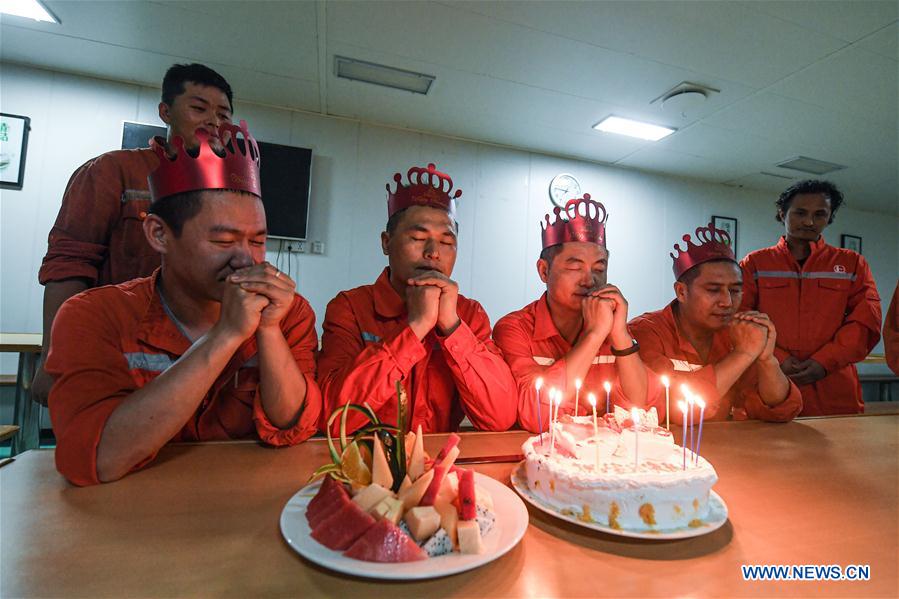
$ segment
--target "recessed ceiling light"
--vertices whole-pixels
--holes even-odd
[[[434,76],[340,56],[335,56],[335,65],[336,75],[339,77],[426,95],[435,80]]]
[[[812,174],[820,175],[847,168],[846,166],[820,160],[803,156],[798,156],[779,163],[775,166]]]
[[[615,116],[610,116],[593,126],[593,128],[599,131],[619,134],[651,141],[657,141],[675,132],[677,129],[642,122]]]
[[[27,18],[39,21],[54,23],[58,24],[61,22],[38,0],[0,0],[0,13],[15,16]]]

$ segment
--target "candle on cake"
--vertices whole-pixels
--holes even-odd
[[[670,431],[670,397],[669,392],[670,382],[667,376],[663,375],[661,378],[661,382],[665,388],[666,410],[666,429]]]
[[[556,401],[557,391],[555,388],[551,388],[549,392],[549,397],[550,421],[549,425],[551,434],[551,441],[550,456],[552,457],[554,453],[555,422],[554,411],[554,406]]]
[[[576,379],[575,378],[576,398],[575,405],[574,416],[578,416],[579,398],[579,393],[582,386],[582,382],[580,378]]]
[[[596,396],[592,393],[588,393],[588,401],[591,405],[593,420],[594,441],[595,449],[595,469],[598,470],[599,464],[599,451],[597,418],[596,407]]]
[[[611,384],[607,381],[603,382],[603,387],[606,393],[606,414],[610,413],[610,398]]]
[[[631,416],[633,424],[634,430],[634,439],[635,443],[634,456],[635,461],[634,464],[634,470],[637,471],[639,463],[638,452],[638,444],[639,430],[640,416],[638,408],[635,407],[631,409]]]
[[[686,437],[687,415],[687,406],[686,402],[682,400],[677,400],[678,407],[682,413],[683,425],[682,441],[683,455],[683,469],[686,470]]]
[[[695,400],[696,405],[698,405],[700,409],[699,422],[699,428],[696,445],[696,449],[694,457],[694,464],[698,465],[698,462],[700,449],[704,415],[705,403],[701,398],[697,396]]]
[[[543,431],[541,411],[540,400],[540,391],[542,387],[544,382],[542,377],[538,377],[535,382],[536,396],[536,401],[538,424],[538,429],[540,433],[540,440],[541,446],[543,443]]]

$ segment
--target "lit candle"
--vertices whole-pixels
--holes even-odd
[[[538,423],[538,429],[540,433],[540,440],[541,446],[543,443],[543,432],[541,411],[540,400],[540,391],[542,387],[544,382],[542,377],[538,377],[535,382],[536,396],[536,400]]]
[[[596,397],[593,393],[588,393],[588,401],[591,405],[593,418],[594,442],[595,448],[595,470],[598,470],[599,462],[598,428],[597,426]]]
[[[606,413],[608,414],[610,410],[610,396],[611,384],[607,381],[603,382],[603,387],[606,393]]]
[[[578,416],[579,398],[579,393],[582,386],[582,382],[580,378],[575,380],[576,394],[576,398],[574,416]]]
[[[550,421],[549,425],[551,433],[551,440],[550,457],[552,457],[554,453],[554,438],[555,434],[554,415],[554,410],[553,410],[557,392],[556,388],[551,388],[549,392]]]
[[[682,443],[683,449],[683,469],[686,470],[686,440],[687,410],[687,405],[685,401],[679,400],[677,401],[678,407],[682,413],[683,423]]]
[[[687,397],[687,403],[689,412],[690,444],[690,451],[695,454],[694,435],[694,406],[695,400],[692,394]]]
[[[550,456],[552,457],[554,450],[554,435],[556,427],[556,423],[558,422],[558,410],[560,405],[562,401],[562,392],[557,390],[554,392],[555,397],[554,402],[555,404],[553,428],[553,438],[551,442],[551,447]],[[551,407],[553,402],[551,400]]]
[[[694,463],[698,465],[699,454],[701,442],[701,437],[702,433],[705,403],[698,395],[695,399],[695,403],[699,406],[700,410],[700,414],[699,418],[700,422],[699,427],[696,446],[696,451],[694,457]]]
[[[631,415],[633,423],[634,429],[635,449],[634,453],[635,459],[634,466],[634,470],[637,471],[639,462],[638,455],[638,445],[639,425],[640,417],[638,408],[635,407],[631,409]]]
[[[668,377],[663,375],[661,378],[661,381],[665,388],[666,406],[666,429],[670,431],[670,419],[669,415],[670,409],[670,399],[669,390],[670,382]]]

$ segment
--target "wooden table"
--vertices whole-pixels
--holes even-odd
[[[87,488],[69,487],[54,470],[52,450],[31,450],[0,470],[0,519],[3,528],[0,591],[2,597],[151,597],[200,596],[245,597],[318,596],[440,597],[657,596],[898,596],[897,491],[899,487],[899,415],[811,419],[782,425],[751,422],[706,424],[702,447],[721,477],[715,488],[730,508],[729,522],[710,535],[672,542],[634,540],[588,531],[530,509],[530,525],[521,543],[502,558],[476,570],[446,578],[412,583],[373,582],[334,574],[302,560],[281,538],[278,522],[283,505],[303,485],[312,469],[326,460],[326,445],[318,439],[290,449],[270,449],[247,443],[168,446],[153,467],[115,483]],[[872,579],[867,582],[744,582],[740,564],[869,564]],[[513,453],[526,437],[525,433],[465,433],[462,443],[463,456]],[[477,465],[476,470],[507,482],[513,463]],[[442,435],[426,439],[431,454],[442,444]]]
[[[14,410],[14,424],[21,427],[13,438],[11,445],[11,455],[15,456],[22,451],[39,447],[40,413],[40,405],[31,400],[31,384],[35,372],[37,357],[42,349],[42,335],[27,333],[0,333],[0,352],[14,352],[19,354]]]

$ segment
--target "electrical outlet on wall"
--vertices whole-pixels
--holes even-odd
[[[292,241],[286,245],[288,253],[306,253],[306,241]]]
[[[324,254],[324,242],[318,241],[313,241],[311,247],[311,254]]]

